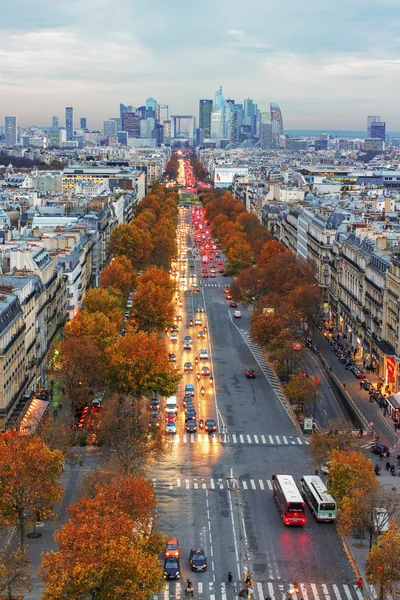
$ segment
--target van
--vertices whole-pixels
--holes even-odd
[[[176,396],[171,396],[166,399],[165,411],[168,412],[177,412],[177,400]]]

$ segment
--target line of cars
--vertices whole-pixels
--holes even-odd
[[[166,545],[164,551],[164,578],[170,580],[179,579],[181,575],[181,550],[177,538],[167,538]],[[192,571],[203,572],[207,570],[207,558],[203,548],[191,548],[189,552],[189,564]]]

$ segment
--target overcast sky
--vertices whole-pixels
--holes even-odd
[[[16,114],[20,125],[50,124],[52,115],[58,115],[64,125],[64,107],[70,105],[75,107],[75,125],[81,115],[88,118],[88,127],[98,127],[107,117],[118,116],[120,102],[140,107],[149,96],[169,105],[171,114],[187,113],[198,115],[198,99],[213,98],[215,90],[222,84],[224,95],[240,102],[247,97],[253,98],[262,110],[268,110],[271,100],[281,106],[286,129],[365,129],[367,115],[382,115],[390,131],[400,131],[399,99],[400,92],[400,0],[152,0],[13,0],[0,13],[0,123],[5,114]]]

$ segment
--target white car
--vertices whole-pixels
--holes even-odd
[[[178,338],[177,332],[176,334],[175,332],[171,334],[171,338],[170,338],[172,342],[176,342]]]
[[[196,318],[195,321],[195,325],[197,326],[201,326],[202,324],[201,320],[200,318]]]
[[[233,316],[236,318],[241,318],[242,316],[242,315],[241,311],[237,310],[236,309],[233,313]]]
[[[172,434],[176,434],[177,429],[176,424],[175,422],[167,422],[165,428],[166,426],[166,432]]]
[[[200,359],[208,359],[208,353],[207,349],[202,348],[199,353]]]

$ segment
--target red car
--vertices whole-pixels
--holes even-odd
[[[238,306],[236,302],[232,300],[230,303],[230,307],[237,308],[237,306]]]
[[[224,268],[220,267],[222,268],[219,268],[218,272],[220,273],[224,273]]]
[[[245,372],[246,377],[249,378],[255,378],[256,376],[256,372],[252,369],[247,369]]]
[[[223,265],[223,261],[222,260],[218,260],[217,264],[219,265]]]

